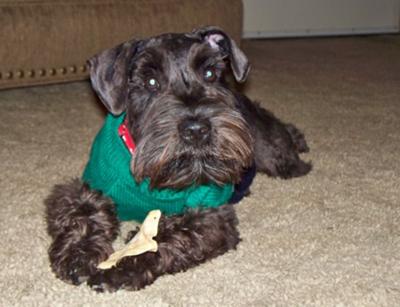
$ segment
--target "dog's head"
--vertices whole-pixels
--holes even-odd
[[[181,188],[194,184],[213,182],[218,184],[238,182],[244,169],[252,164],[253,156],[253,139],[248,126],[238,107],[238,103],[224,79],[224,74],[230,68],[237,82],[245,82],[249,69],[248,59],[224,31],[214,27],[205,27],[189,33],[175,34],[166,34],[143,40],[132,40],[97,55],[90,60],[92,86],[110,113],[117,115],[126,112],[129,128],[136,143],[136,149],[132,159],[131,170],[138,182],[149,176],[152,187],[161,187]]]

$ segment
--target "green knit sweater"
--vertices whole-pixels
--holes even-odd
[[[180,190],[176,190],[167,188],[163,189],[149,189],[150,181],[148,178],[139,183],[135,181],[130,169],[131,154],[118,134],[118,129],[124,120],[126,114],[116,117],[110,114],[107,117],[103,126],[95,138],[91,151],[89,160],[83,174],[83,180],[93,189],[98,190],[113,200],[116,205],[118,216],[120,220],[132,220],[143,221],[149,211],[156,209],[160,209],[164,215],[169,215],[180,214],[184,212],[189,208],[198,208],[217,207],[227,203],[233,194],[234,188],[232,184],[227,184],[220,186],[212,183],[205,185],[193,185],[187,188]]]

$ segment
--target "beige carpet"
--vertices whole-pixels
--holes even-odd
[[[102,121],[103,114],[86,83],[82,83],[4,91],[0,92],[0,235],[1,239],[0,306],[322,306],[400,306],[400,37],[383,36],[377,37],[252,41],[245,42],[245,49],[253,63],[251,78],[246,90],[250,96],[261,101],[283,119],[293,122],[304,130],[312,150],[304,159],[313,161],[314,169],[308,176],[291,181],[275,180],[259,174],[252,188],[252,195],[237,206],[243,240],[238,249],[185,273],[160,278],[151,286],[140,292],[121,291],[113,294],[95,294],[87,286],[74,287],[57,280],[50,271],[46,251],[50,242],[45,230],[42,202],[52,185],[80,175],[86,160],[91,141]]]

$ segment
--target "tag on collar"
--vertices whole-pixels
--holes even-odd
[[[119,126],[118,131],[118,133],[121,138],[124,142],[127,148],[131,154],[133,154],[136,146],[127,126],[126,121],[125,121]]]

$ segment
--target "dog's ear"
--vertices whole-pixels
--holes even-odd
[[[237,45],[234,40],[229,37],[224,31],[217,27],[211,26],[207,26],[194,30],[193,33],[200,36],[203,40],[209,44],[212,48],[219,49],[229,54],[230,64],[236,81],[241,82],[245,81],[250,70],[250,65],[248,60],[246,56],[243,52]]]
[[[103,51],[89,59],[90,73],[90,77],[92,85],[95,91],[110,113],[118,115],[125,111],[127,103],[128,93],[127,88],[129,65],[142,44],[142,41],[135,40],[131,40],[113,48]]]

